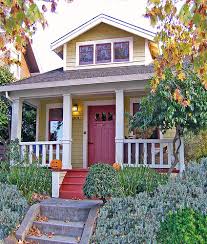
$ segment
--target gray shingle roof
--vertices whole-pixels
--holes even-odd
[[[29,78],[18,81],[12,84],[13,85],[27,84],[34,83],[50,82],[54,81],[73,80],[78,79],[93,78],[97,77],[118,76],[130,75],[143,74],[153,74],[153,66],[151,65],[146,66],[144,65],[137,65],[135,66],[129,66],[115,67],[101,68],[83,69],[75,70],[63,71],[63,69],[58,69],[45,73],[36,75]]]

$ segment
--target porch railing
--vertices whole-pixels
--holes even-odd
[[[124,161],[123,166],[132,166],[130,167],[147,166],[153,168],[162,169],[166,169],[171,167],[173,160],[173,140],[171,139],[125,139],[124,142]],[[180,164],[175,167],[178,169],[183,170],[184,164],[184,152],[183,141],[181,146],[179,154]]]
[[[21,156],[22,160],[25,159],[30,163],[37,161],[42,167],[49,167],[51,160],[56,159],[62,159],[62,142],[60,141],[47,141],[39,142],[41,141],[37,142],[20,142],[20,146]]]

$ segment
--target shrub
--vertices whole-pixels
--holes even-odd
[[[114,168],[111,166],[107,164],[103,164],[99,163],[100,164],[96,164],[91,167],[85,183],[83,189],[85,195],[89,198],[98,198],[102,199],[105,204],[106,198],[109,198],[113,196],[119,192],[119,186],[118,175]]]
[[[6,183],[7,181],[7,177],[9,173],[10,167],[9,163],[5,161],[1,161],[0,164],[0,182],[2,183]]]
[[[0,240],[1,240],[7,236],[8,236],[10,232],[14,230],[23,218],[28,206],[25,198],[22,197],[16,186],[9,185],[0,183],[0,235]]]
[[[206,243],[207,239],[207,217],[198,212],[195,211],[191,209],[182,209],[184,210],[179,210],[175,213],[171,212],[168,215],[165,220],[161,225],[160,230],[157,236],[158,243],[168,244],[169,243],[185,243],[183,244],[192,243]]]
[[[15,166],[11,167],[10,172],[8,176],[8,182],[11,184],[17,185],[17,187],[30,203],[33,192],[34,193],[42,194],[51,195],[52,177],[51,172],[49,169],[40,167],[36,164],[32,164],[24,167],[19,166]]]
[[[143,192],[134,197],[115,198],[106,203],[100,211],[97,222],[97,226],[94,238],[94,243],[108,244],[112,243],[116,244],[137,243],[147,243],[156,242],[157,234],[159,232],[160,224],[166,217],[170,211],[176,211],[179,209],[191,208],[205,215],[207,210],[207,193],[206,189],[207,185],[207,160],[203,160],[200,165],[194,164],[188,168],[183,178],[178,177],[170,179],[166,185],[161,185],[152,193]]]
[[[202,131],[196,135],[192,134],[194,133],[189,133],[184,137],[185,147],[185,158],[187,162],[194,160],[197,160],[203,157],[207,157],[207,131]]]
[[[139,193],[144,191],[151,192],[161,184],[165,184],[168,180],[168,176],[157,172],[153,169],[152,169],[145,167],[141,167],[135,168],[127,167],[120,171],[119,172],[119,179],[122,191],[124,196],[134,196]]]

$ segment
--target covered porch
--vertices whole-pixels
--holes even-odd
[[[144,87],[145,81],[130,81],[118,85],[113,83],[107,84],[95,84],[91,86],[81,86],[52,88],[22,91],[16,92],[9,92],[12,99],[12,113],[11,136],[12,140],[18,138],[20,142],[21,154],[22,160],[26,155],[29,163],[36,161],[43,167],[50,167],[50,162],[54,159],[60,159],[62,162],[62,169],[52,171],[52,197],[60,197],[60,192],[64,183],[65,176],[69,174],[76,174],[75,170],[86,171],[92,164],[100,162],[113,164],[115,162],[121,163],[122,167],[137,167],[144,166],[156,169],[162,172],[166,172],[170,168],[173,161],[173,130],[164,135],[158,131],[148,139],[143,139],[130,132],[128,126],[128,120],[126,113],[134,114],[138,108],[139,104],[140,98],[145,95]],[[23,102],[27,103],[37,108],[36,131],[36,140],[32,142],[21,141],[22,121],[22,106]],[[174,172],[182,172],[184,169],[184,147],[182,142],[179,153],[180,161]],[[74,184],[65,182],[66,189],[69,184],[74,186]]]
[[[56,97],[44,97],[32,99],[26,98],[21,98],[13,100],[12,109],[12,118],[11,135],[12,139],[18,138],[20,142],[22,159],[27,155],[29,163],[36,161],[43,167],[50,167],[50,162],[54,159],[58,159],[62,160],[62,169],[66,170],[74,168],[87,168],[94,163],[100,162],[113,164],[115,162],[120,163],[123,167],[128,166],[134,167],[145,166],[162,170],[170,168],[173,158],[173,142],[172,133],[163,136],[160,132],[154,136],[147,139],[137,138],[137,135],[129,132],[128,127],[128,120],[125,113],[135,113],[136,107],[139,103],[139,99],[144,95],[144,91],[125,91],[121,89],[105,94],[86,94],[81,96],[74,94],[66,94]],[[32,142],[21,142],[22,108],[23,101],[33,105],[37,107],[36,134],[36,141]],[[180,164],[177,169],[182,171],[184,166],[184,150],[182,145],[180,151]]]

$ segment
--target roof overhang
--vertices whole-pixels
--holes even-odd
[[[115,27],[126,31],[136,35],[147,39],[153,41],[156,33],[148,30],[142,27],[137,26],[121,20],[115,18],[104,14],[101,14],[97,16],[86,22],[85,23],[69,32],[58,39],[51,43],[51,48],[54,52],[55,51],[66,43],[89,30],[102,23],[104,23]]]
[[[2,86],[0,86],[0,93],[5,92],[17,91],[21,91],[35,89],[41,89],[59,87],[79,86],[84,85],[92,85],[97,84],[110,83],[128,81],[132,81],[132,80],[136,81],[143,80],[147,80],[151,78],[153,74],[151,73],[147,73],[143,74],[136,74],[124,75],[101,77],[97,77],[81,79],[73,79],[69,80],[41,82],[22,84],[17,84]]]

